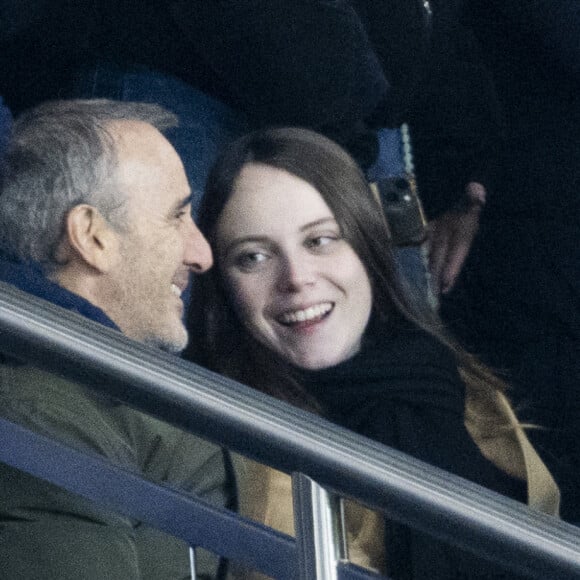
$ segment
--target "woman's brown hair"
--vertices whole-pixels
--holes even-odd
[[[359,257],[368,274],[373,294],[373,317],[387,322],[394,333],[401,324],[411,324],[423,329],[449,348],[456,356],[459,368],[468,387],[468,401],[493,398],[497,389],[504,391],[504,384],[472,356],[459,347],[448,335],[433,309],[399,278],[387,227],[380,203],[369,187],[364,175],[356,163],[340,146],[323,136],[309,130],[297,128],[274,128],[253,132],[239,139],[225,149],[210,173],[198,217],[198,226],[215,248],[216,222],[235,189],[236,179],[247,163],[259,163],[280,169],[304,180],[317,190],[333,213],[344,237]],[[186,352],[187,358],[279,398],[305,408],[320,410],[302,389],[295,371],[277,355],[256,341],[245,329],[232,308],[221,279],[219,264],[197,280],[188,317],[190,344]]]

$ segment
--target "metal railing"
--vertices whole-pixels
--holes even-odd
[[[313,486],[310,493],[321,487],[331,493],[354,498],[414,528],[496,562],[517,573],[540,579],[580,579],[580,531],[571,526],[391,449],[199,367],[136,343],[113,331],[0,283],[0,350],[112,396],[136,408],[275,468],[297,475],[295,489]],[[314,536],[298,525],[299,554],[314,558],[317,566],[321,555]],[[320,568],[317,574],[308,565],[300,578],[333,578],[333,573]],[[312,516],[312,504],[298,502],[299,523]],[[329,547],[323,539],[323,552]]]

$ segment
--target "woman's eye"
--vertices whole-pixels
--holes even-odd
[[[267,260],[267,256],[262,252],[250,252],[241,254],[236,257],[235,261],[235,265],[245,270],[250,270],[255,268],[260,265]]]
[[[316,236],[312,237],[307,240],[307,246],[310,248],[321,248],[327,246],[333,242],[337,241],[339,238],[338,236],[330,235],[325,235],[323,236]]]

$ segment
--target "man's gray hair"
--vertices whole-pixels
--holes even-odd
[[[36,261],[48,269],[57,266],[55,254],[63,233],[66,215],[74,206],[85,203],[97,208],[112,226],[121,231],[126,229],[125,199],[116,186],[117,151],[110,130],[110,122],[124,120],[145,122],[162,131],[178,125],[177,117],[156,104],[97,100],[66,100],[47,102],[20,115],[15,121],[10,141],[1,168],[0,197],[0,248],[11,255],[26,261]]]

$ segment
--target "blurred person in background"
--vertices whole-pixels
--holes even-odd
[[[539,426],[527,433],[556,478],[562,490],[562,518],[580,523],[580,6],[576,0],[463,0],[464,20],[478,38],[503,111],[504,130],[496,145],[501,166],[495,188],[482,214],[481,228],[457,288],[442,298],[442,314],[466,345],[512,384],[511,397],[522,421]]]

